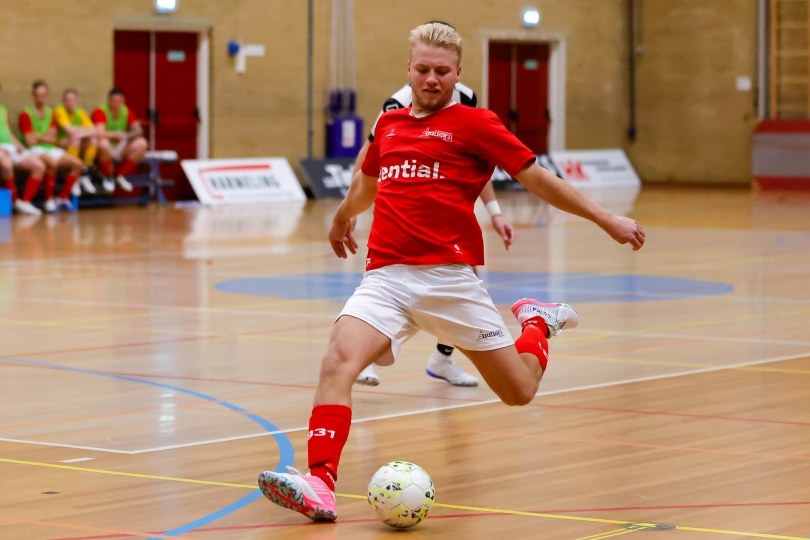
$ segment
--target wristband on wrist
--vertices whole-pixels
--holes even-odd
[[[492,200],[485,205],[490,217],[494,217],[502,214],[501,209],[497,200]]]

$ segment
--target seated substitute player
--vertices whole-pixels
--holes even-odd
[[[7,108],[0,104],[0,173],[2,177],[4,186],[11,191],[13,207],[18,214],[41,215],[41,210],[31,203],[38,190],[45,171],[45,166],[39,158],[27,151],[14,134],[9,121]],[[18,197],[16,184],[14,166],[26,171],[30,174],[25,183],[23,197]]]
[[[19,127],[25,143],[31,152],[42,160],[46,168],[44,180],[45,201],[44,208],[46,212],[54,212],[61,208],[68,210],[74,210],[70,199],[72,188],[82,171],[83,167],[81,161],[76,157],[68,154],[56,145],[56,125],[52,109],[47,103],[49,89],[47,84],[41,80],[37,80],[32,85],[33,106],[26,107],[19,115]],[[61,170],[66,170],[64,183],[58,199],[54,197],[57,172]]]
[[[139,122],[132,110],[127,107],[123,92],[119,89],[114,87],[109,91],[107,102],[100,105],[92,114],[92,120],[96,126],[99,143],[98,168],[104,177],[102,186],[107,193],[113,193],[116,182],[124,191],[131,192],[134,187],[125,177],[136,172],[140,161],[146,153],[148,145]],[[115,171],[113,160],[121,161],[120,167]]]
[[[62,103],[56,106],[53,113],[57,127],[57,145],[66,150],[68,154],[81,159],[84,165],[84,169],[74,190],[74,194],[79,195],[77,191],[79,184],[84,192],[92,194],[97,191],[89,176],[89,168],[94,165],[97,152],[97,140],[95,127],[86,111],[78,103],[78,91],[72,88],[66,88],[62,94]]]
[[[454,345],[472,361],[485,381],[506,405],[526,405],[534,398],[548,362],[547,340],[563,328],[575,327],[579,317],[570,306],[522,299],[511,307],[523,330],[514,342],[500,314],[470,267],[483,264],[483,240],[472,206],[497,164],[524,184],[530,193],[562,210],[591,220],[616,241],[640,249],[644,242],[644,231],[633,219],[616,216],[535,163],[535,155],[501,124],[490,110],[459,106],[452,99],[452,89],[460,74],[461,38],[449,25],[429,23],[411,30],[408,72],[414,96],[412,108],[389,112],[380,119],[375,139],[362,166],[361,182],[352,183],[333,220],[328,239],[338,258],[357,253],[358,244],[352,234],[352,218],[374,205],[374,216],[369,237],[365,276],[336,319],[321,366],[308,432],[308,474],[264,471],[257,481],[268,500],[318,521],[334,521],[337,517],[334,491],[340,457],[351,426],[351,389],[360,370],[384,356],[392,362],[403,342],[422,329]]]
[[[425,371],[428,376],[447,381],[451,386],[474,387],[479,384],[476,377],[466,372],[452,360],[454,346],[438,343],[430,357]],[[382,114],[388,111],[410,107],[413,99],[411,85],[407,83],[384,102],[381,112],[370,131],[368,139],[361,148],[355,163],[353,178],[357,175],[370,145],[374,140],[376,126]],[[491,183],[489,181],[482,191],[480,196],[490,216],[493,228],[503,240],[506,250],[514,241],[515,235],[513,227],[503,219],[501,210]],[[452,99],[456,102],[471,107],[477,106],[477,98],[473,90],[458,81],[454,86]],[[355,381],[361,385],[378,386],[381,380],[372,363],[361,372]],[[448,25],[453,26],[441,21],[429,21]]]

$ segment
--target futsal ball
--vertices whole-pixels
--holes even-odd
[[[424,469],[413,463],[402,461],[395,461],[384,465],[374,473],[368,487],[368,501],[372,506],[378,518],[384,523],[395,528],[407,528],[416,525],[426,517],[434,501],[435,495],[435,490],[432,479]]]

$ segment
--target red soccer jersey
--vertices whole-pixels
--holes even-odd
[[[482,234],[473,210],[477,198],[497,165],[513,176],[536,159],[534,153],[509,132],[494,113],[488,110],[456,105],[450,106],[420,119],[410,115],[411,108],[385,112],[378,122],[375,139],[362,166],[363,173],[379,179],[372,226],[368,243],[367,271],[392,264],[425,265],[464,263],[475,266],[485,263]]]

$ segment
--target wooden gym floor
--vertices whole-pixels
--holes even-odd
[[[646,188],[637,196],[613,196],[605,202],[636,217],[646,227],[648,244],[640,253],[614,244],[596,227],[551,211],[522,192],[501,194],[502,206],[519,231],[516,245],[506,253],[486,226],[488,264],[482,275],[515,333],[508,303],[527,294],[576,304],[582,325],[553,339],[550,368],[537,399],[527,408],[507,408],[487,388],[456,388],[424,376],[425,362],[435,342],[424,333],[407,344],[396,366],[381,370],[381,386],[355,388],[355,421],[340,469],[339,522],[322,526],[271,505],[258,494],[254,480],[261,470],[293,464],[305,470],[305,429],[319,365],[332,320],[358,280],[364,257],[342,262],[331,255],[325,236],[336,200],[267,208],[121,208],[82,211],[78,214],[0,220],[0,536],[3,540],[142,538],[228,539],[377,539],[398,535],[375,520],[363,494],[376,467],[395,458],[417,462],[432,473],[438,500],[427,521],[407,533],[408,538],[526,538],[594,540],[622,536],[674,540],[744,538],[799,539],[810,535],[810,195],[679,188]],[[359,235],[367,234],[369,218],[360,220]]]

